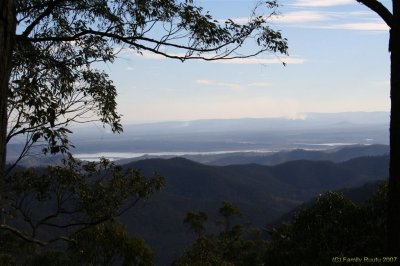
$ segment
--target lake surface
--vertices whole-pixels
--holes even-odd
[[[304,150],[325,150],[334,148],[339,147],[357,145],[368,145],[370,144],[348,143],[318,143],[314,144],[306,143],[295,143],[296,147],[284,149],[276,149],[272,150],[270,149],[248,150],[235,150],[213,151],[171,151],[149,152],[107,152],[85,153],[80,153],[74,154],[74,157],[81,160],[92,161],[97,161],[103,157],[113,161],[121,159],[136,158],[145,156],[154,157],[172,156],[197,155],[213,155],[235,153],[266,153],[264,154],[272,153],[284,150],[292,150],[300,148]]]
[[[108,152],[88,153],[74,154],[74,157],[82,160],[93,161],[98,161],[102,157],[106,158],[110,160],[114,160],[132,158],[136,158],[146,156],[156,157],[169,156],[178,156],[176,157],[187,155],[213,155],[222,154],[250,152],[265,153],[271,153],[277,151],[257,150],[240,150],[236,151],[218,151],[200,152],[196,151],[188,152],[184,151],[170,152],[150,152],[146,153],[144,152],[140,153],[136,152]]]

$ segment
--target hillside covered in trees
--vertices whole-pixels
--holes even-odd
[[[142,160],[123,165],[121,169],[138,169],[141,176],[153,176],[155,172],[162,173],[164,185],[160,191],[147,198],[140,196],[141,191],[137,191],[140,201],[129,211],[125,213],[118,219],[126,228],[126,232],[138,239],[143,239],[150,249],[154,250],[155,258],[158,265],[166,265],[179,258],[188,247],[194,242],[193,234],[188,233],[187,226],[183,222],[188,212],[206,212],[210,221],[219,219],[217,206],[225,202],[229,202],[241,210],[242,216],[241,222],[245,224],[249,223],[255,228],[261,228],[263,232],[257,239],[265,241],[271,237],[263,231],[271,226],[278,227],[281,222],[290,220],[293,214],[286,214],[301,205],[308,206],[310,200],[331,190],[340,190],[348,196],[357,202],[361,202],[372,195],[377,189],[375,182],[379,180],[384,180],[387,173],[388,156],[376,156],[374,157],[360,157],[344,162],[336,163],[328,161],[312,161],[306,160],[288,161],[284,163],[272,166],[251,164],[220,166],[214,166],[201,164],[182,158]],[[32,222],[48,216],[54,208],[56,194],[49,194],[48,198],[36,199],[36,203],[30,202],[30,207],[26,209],[31,215]],[[36,232],[43,235],[60,234],[59,229],[55,230],[45,226]],[[204,226],[211,233],[215,234],[220,228],[212,223]],[[105,209],[108,204],[104,195],[99,195],[96,200]],[[372,184],[369,188],[353,189],[361,186],[366,183]],[[106,169],[92,173],[96,175],[103,175]],[[31,169],[31,171],[44,173],[48,170]],[[74,205],[74,201],[66,202],[68,208]],[[25,223],[23,216],[16,215],[21,219],[20,225]],[[122,256],[118,252],[110,256]]]

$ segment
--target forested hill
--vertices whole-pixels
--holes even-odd
[[[160,261],[168,261],[175,257],[181,252],[181,248],[191,240],[183,224],[183,220],[187,211],[191,210],[209,212],[211,221],[221,201],[226,200],[232,202],[240,208],[247,219],[258,226],[262,226],[277,219],[282,215],[300,204],[311,199],[317,195],[331,189],[340,189],[360,186],[368,182],[388,178],[388,156],[377,156],[375,157],[362,157],[339,163],[327,161],[316,161],[300,160],[288,162],[274,166],[267,166],[255,164],[222,166],[213,166],[200,164],[183,158],[161,159],[151,159],[134,162],[124,166],[141,169],[143,174],[150,174],[156,171],[166,178],[166,187],[127,215],[122,219],[132,233],[142,236],[155,250]]]

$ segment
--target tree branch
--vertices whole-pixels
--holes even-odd
[[[20,238],[28,242],[40,245],[40,246],[44,246],[48,244],[47,243],[31,237],[25,234],[18,230],[17,229],[5,224],[0,224],[0,229],[9,231],[10,232],[14,234]]]
[[[25,30],[22,34],[22,36],[27,37],[32,31],[37,24],[39,24],[42,19],[50,15],[53,10],[59,3],[63,1],[64,0],[56,0],[54,1],[48,5],[47,9],[32,22]]]
[[[75,241],[65,236],[62,236],[51,239],[49,241],[45,242],[29,236],[23,233],[15,228],[5,224],[0,224],[0,229],[8,231],[12,233],[23,240],[31,243],[36,244],[43,247],[57,241],[62,240],[66,241],[67,242],[75,242]]]
[[[359,2],[363,4],[378,14],[386,23],[391,29],[393,25],[393,16],[391,12],[380,2],[376,0],[356,0]],[[396,1],[398,0],[393,0]]]
[[[156,44],[156,47],[161,45],[168,46],[180,49],[196,51],[197,52],[213,52],[218,50],[230,44],[236,42],[233,40],[216,47],[208,49],[201,49],[193,47],[171,43],[160,40],[160,41],[149,38],[142,36],[123,36],[115,34],[108,32],[96,31],[91,29],[89,30],[85,30],[75,34],[76,35],[64,36],[51,36],[31,38],[24,35],[24,34],[16,36],[17,40],[20,39],[28,40],[33,43],[50,41],[54,42],[69,41],[76,41],[81,37],[87,35],[92,35],[110,38],[116,40],[118,40],[129,45],[137,45],[136,41],[144,41]]]
[[[157,48],[161,45],[169,46],[180,49],[203,53],[214,52],[234,42],[234,41],[228,42],[216,47],[208,49],[207,48],[201,49],[193,47],[158,41],[143,37],[134,37],[118,36],[120,35],[104,32],[100,32],[91,30],[87,30],[76,34],[72,36],[55,36],[51,37],[29,38],[25,38],[32,42],[55,41],[76,41],[79,37],[92,34],[97,35],[104,37],[107,37],[121,41],[136,48],[149,51],[163,56],[169,58],[184,61],[188,59],[200,59],[208,61],[211,61],[223,59],[230,59],[245,58],[252,57],[265,51],[269,49],[260,50],[256,53],[245,56],[240,56],[228,57],[226,53],[219,56],[209,58],[204,56],[180,55],[169,54],[161,51]],[[141,40],[154,43],[158,43],[157,44],[156,48],[152,48],[137,43],[138,40]],[[236,50],[241,45],[239,45],[232,50]],[[20,35],[17,39],[24,37]]]

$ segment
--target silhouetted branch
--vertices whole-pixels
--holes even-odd
[[[363,4],[368,7],[379,15],[386,23],[389,27],[392,27],[393,25],[393,16],[391,12],[380,2],[376,0],[356,0],[359,2]],[[393,0],[396,1],[398,0]]]
[[[53,10],[59,3],[63,1],[64,0],[56,0],[51,3],[50,3],[44,12],[35,19],[25,30],[22,34],[22,36],[28,36],[37,24],[38,25],[42,20],[42,19],[50,15]]]
[[[48,244],[47,242],[41,241],[25,234],[15,228],[5,224],[0,224],[0,229],[8,231],[12,233],[18,237],[28,242],[36,244],[42,246],[44,246]]]

